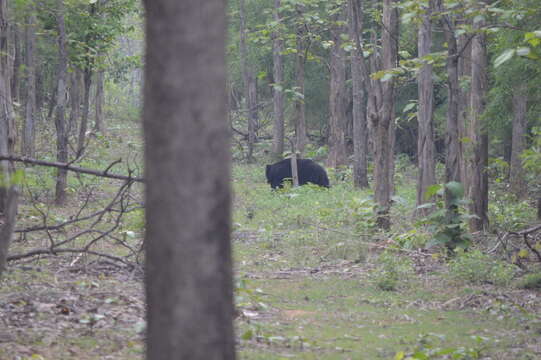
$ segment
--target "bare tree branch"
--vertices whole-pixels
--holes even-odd
[[[27,164],[38,165],[42,166],[53,167],[63,169],[74,172],[88,174],[96,176],[109,178],[123,180],[139,182],[143,183],[144,179],[140,177],[137,177],[129,175],[111,174],[107,172],[112,166],[121,161],[122,160],[117,160],[110,165],[103,171],[79,167],[70,165],[66,163],[55,162],[40,160],[22,156],[4,155],[0,155],[0,160],[6,160],[16,162],[21,162]]]

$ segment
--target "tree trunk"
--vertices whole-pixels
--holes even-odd
[[[447,78],[448,90],[448,108],[447,113],[445,145],[446,150],[445,177],[447,183],[453,181],[460,182],[461,180],[459,133],[459,99],[460,93],[458,73],[458,64],[459,56],[457,46],[457,40],[455,36],[455,27],[453,19],[448,15],[443,15],[440,21],[444,31],[445,39],[448,45],[446,66],[448,79]],[[449,210],[457,207],[451,205],[452,196],[446,191],[446,206]],[[441,0],[439,0],[438,8],[443,11]]]
[[[487,171],[488,163],[488,134],[486,126],[482,116],[486,106],[486,99],[488,91],[488,65],[486,41],[486,35],[482,30],[485,24],[484,20],[475,22],[474,27],[478,32],[472,40],[472,60],[472,78],[471,101],[471,116],[473,155],[470,189],[471,201],[470,210],[476,217],[472,218],[470,222],[470,227],[471,231],[480,231],[485,230],[488,226],[489,221],[488,216],[488,175]]]
[[[88,123],[90,102],[90,97],[91,81],[93,72],[92,69],[92,65],[87,64],[83,74],[84,93],[83,94],[83,104],[81,120],[79,128],[78,142],[77,147],[77,158],[81,157],[85,149],[86,145],[86,135],[88,127]]]
[[[26,85],[25,114],[22,141],[22,152],[24,156],[34,157],[35,145],[36,108],[36,78],[35,57],[34,52],[36,41],[36,16],[32,13],[27,16],[27,22],[25,30],[25,34],[26,52],[25,57]],[[32,7],[29,11],[35,11]]]
[[[20,31],[19,27],[15,22],[11,26],[11,30],[13,41],[13,69],[11,81],[11,89],[12,97],[15,102],[20,102],[20,74],[22,62]]]
[[[520,156],[525,149],[526,143],[527,119],[527,101],[528,103],[527,88],[524,83],[515,87],[512,97],[513,111],[514,115],[512,125],[512,148],[510,166],[510,182],[511,190],[519,200],[525,199],[527,195],[527,185],[524,176],[524,170],[522,166],[522,160]]]
[[[230,243],[230,164],[229,131],[226,116],[226,85],[225,40],[226,35],[225,2],[217,0],[145,0],[147,38],[143,120],[145,141],[146,214],[146,239],[147,359],[229,360],[235,358],[235,340],[233,333],[232,265]]]
[[[295,128],[296,148],[297,152],[302,156],[305,146],[308,142],[306,126],[305,107],[305,72],[306,58],[308,47],[304,38],[306,32],[303,24],[297,29],[296,46],[297,51],[296,56],[295,70],[296,78],[295,82],[296,86],[296,90],[301,96],[296,97],[295,104],[294,127]],[[303,9],[301,7],[297,7],[298,14],[302,16]]]
[[[273,94],[274,115],[273,138],[273,144],[272,151],[274,160],[278,160],[282,159],[284,150],[284,95],[283,88],[284,84],[283,79],[283,61],[282,57],[283,49],[283,41],[278,30],[276,30],[273,36],[273,71],[274,83]],[[274,0],[274,20],[277,24],[281,24],[280,12],[281,0]]]
[[[56,17],[58,29],[58,59],[57,82],[56,114],[55,119],[56,135],[57,162],[68,163],[68,135],[66,130],[65,117],[66,89],[67,66],[68,58],[66,46],[67,39],[66,36],[64,14],[64,7],[63,0],[57,0],[57,12]],[[55,199],[56,205],[62,205],[66,202],[67,169],[58,169],[57,173]]]
[[[433,82],[432,78],[433,74],[432,65],[427,62],[425,62],[418,75],[418,94],[419,98],[418,119],[418,169],[417,192],[417,207],[430,200],[424,197],[428,187],[436,183],[435,168],[435,146],[434,142],[433,105]],[[418,57],[421,58],[431,53],[432,40],[431,15],[434,1],[430,0],[428,6],[426,13],[423,17],[423,23],[420,25],[418,35]],[[430,212],[429,209],[418,209],[418,215],[425,216]]]
[[[90,104],[90,93],[92,78],[94,73],[95,61],[91,54],[86,56],[83,72],[84,89],[83,106],[81,121],[79,129],[79,132],[76,157],[78,158],[82,156],[86,146],[86,135],[88,127],[88,123]],[[89,17],[92,18],[96,13],[96,2],[89,4]],[[89,31],[86,37],[86,42],[89,43],[93,40],[93,33]]]
[[[391,224],[389,213],[391,205],[392,185],[392,166],[393,160],[392,146],[393,140],[389,137],[393,133],[390,128],[394,125],[395,110],[394,103],[394,81],[391,79],[382,83],[382,103],[381,114],[376,129],[376,134],[375,145],[376,149],[375,160],[375,198],[377,205],[378,226],[383,229],[389,229]],[[382,62],[383,70],[389,70],[397,66],[398,36],[397,11],[394,7],[394,0],[384,0],[383,11],[382,52],[383,57]]]
[[[104,96],[104,70],[100,70],[97,72],[96,81],[95,106],[95,117],[94,130],[97,132],[104,133],[104,117],[103,108],[105,99]]]
[[[469,84],[467,87],[461,85],[459,92],[459,99],[458,104],[459,110],[458,127],[459,139],[471,139],[471,131],[469,115],[471,92],[471,75],[472,71],[471,50],[471,41],[470,34],[463,34],[458,37],[458,49],[464,49],[458,60],[459,83]],[[469,189],[469,176],[472,171],[468,162],[468,158],[473,153],[471,141],[465,141],[459,140],[459,159],[461,180],[467,192]]]
[[[362,12],[359,0],[349,0],[349,28],[350,38],[355,42],[355,48],[351,54],[352,93],[353,101],[352,116],[353,114],[353,139],[354,149],[353,178],[354,186],[360,188],[367,188],[369,185],[368,180],[367,169],[368,133],[367,135],[366,98],[363,83],[369,79],[363,77],[361,58],[363,56],[362,43],[360,39],[360,35],[363,31]]]
[[[245,4],[245,0],[239,0],[240,33],[240,61],[244,87],[245,111],[248,123],[248,149],[247,160],[250,164],[255,161],[253,154],[256,137],[257,114],[256,91],[256,82],[254,74],[248,58],[248,54],[246,40]]]
[[[81,71],[77,68],[70,74],[70,115],[69,119],[67,132],[68,136],[77,133],[77,126],[79,122],[81,115],[81,86],[82,80]]]
[[[346,125],[345,99],[346,95],[346,54],[342,46],[342,42],[341,35],[345,32],[345,28],[340,25],[331,26],[331,35],[333,42],[330,55],[330,79],[329,102],[330,113],[329,124],[329,153],[327,163],[329,167],[336,168],[346,163],[345,129]],[[340,22],[345,21],[344,9],[341,9],[335,21]]]
[[[8,48],[8,6],[6,0],[0,0],[0,153],[5,154],[10,154],[14,151],[16,130],[15,117],[12,104],[11,89],[11,71]],[[8,161],[2,161],[0,164],[0,172],[4,180],[0,189],[0,277],[5,270],[7,265],[6,261],[16,220],[18,191],[15,185],[10,185],[10,175],[12,167]]]

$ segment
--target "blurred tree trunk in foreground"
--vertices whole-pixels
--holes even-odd
[[[233,327],[232,263],[230,250],[230,154],[227,115],[225,60],[225,2],[220,0],[145,0],[147,38],[143,120],[145,145],[146,213],[146,239],[147,359],[229,360],[235,358]]]

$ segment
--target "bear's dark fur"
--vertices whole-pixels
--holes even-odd
[[[299,181],[299,185],[303,185],[307,183],[310,183],[329,188],[329,181],[325,169],[314,161],[309,159],[297,159],[297,165]],[[291,163],[291,159],[286,159],[274,164],[266,166],[266,177],[267,181],[273,189],[282,188],[284,179],[288,178],[292,178]]]

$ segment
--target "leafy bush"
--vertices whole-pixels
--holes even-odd
[[[438,195],[440,200],[435,203],[429,203],[419,206],[419,208],[428,208],[436,206],[437,210],[433,212],[419,222],[420,225],[428,225],[429,231],[433,233],[433,239],[426,245],[430,247],[438,245],[444,245],[450,252],[457,248],[465,249],[471,244],[471,239],[466,229],[467,220],[472,217],[464,210],[467,203],[463,198],[464,194],[464,186],[458,182],[453,181],[443,185],[434,185],[428,188],[425,195],[426,199]],[[442,198],[446,191],[450,199],[450,205],[447,209]]]
[[[491,228],[494,230],[515,231],[525,227],[535,219],[535,214],[533,208],[529,205],[527,201],[517,201],[514,195],[509,193],[508,193],[491,196],[488,208],[491,221]]]
[[[492,258],[478,250],[473,250],[468,252],[457,251],[457,256],[449,262],[450,277],[456,280],[466,281],[475,284],[489,283],[499,285],[508,285],[518,269],[515,266]]]

